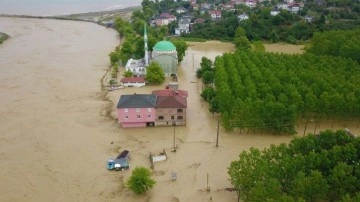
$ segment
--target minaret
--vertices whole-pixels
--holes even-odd
[[[149,59],[148,46],[147,41],[148,43],[147,33],[146,24],[145,22],[144,29],[144,40],[145,48],[144,46],[145,50],[145,58],[144,56],[145,60],[145,66],[148,66],[149,64]]]

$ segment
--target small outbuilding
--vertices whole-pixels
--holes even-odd
[[[144,86],[146,85],[145,80],[145,78],[141,77],[127,77],[123,78],[119,81],[124,85],[122,86],[131,87],[139,87]]]

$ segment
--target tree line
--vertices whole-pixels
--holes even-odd
[[[356,119],[360,120],[360,87],[357,83],[360,79],[360,65],[353,60],[341,57],[323,56],[317,56],[312,54],[292,55],[239,50],[234,53],[227,53],[216,58],[212,68],[212,62],[205,58],[201,62],[202,67],[198,72],[198,76],[202,78],[206,86],[201,95],[204,99],[210,103],[210,112],[220,112],[222,124],[227,131],[231,131],[235,129],[274,133],[279,134],[294,134],[296,121],[300,119],[314,120],[318,123],[324,119],[341,120],[345,122]]]
[[[286,201],[290,202],[301,201],[340,201],[345,202],[360,201],[360,139],[350,135],[345,131],[325,131],[317,135],[309,135],[304,138],[295,138],[288,144],[273,145],[269,148],[261,150],[252,147],[249,151],[241,152],[238,160],[231,162],[228,171],[231,183],[237,191],[241,199],[245,201]]]
[[[325,55],[338,56],[343,57],[350,58],[360,63],[360,29],[356,29],[354,30],[350,30],[346,31],[340,30],[336,30],[325,32],[319,33],[315,33],[313,37],[310,42],[310,46],[308,47],[307,52],[312,53],[318,55]]]

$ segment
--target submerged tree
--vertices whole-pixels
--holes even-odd
[[[150,178],[151,174],[150,170],[146,168],[142,167],[136,167],[132,172],[132,174],[130,178],[128,179],[127,184],[130,189],[135,193],[138,194],[142,194],[153,187],[156,183],[156,181]]]

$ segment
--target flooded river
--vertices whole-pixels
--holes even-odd
[[[202,87],[201,82],[195,78],[195,73],[203,56],[213,59],[218,55],[233,50],[232,44],[211,41],[204,43],[191,43],[184,59],[179,68],[179,88],[189,92],[186,126],[133,129],[120,128],[115,118],[115,106],[121,94],[138,93],[151,93],[152,90],[164,88],[166,86],[148,86],[140,88],[126,88],[107,93],[101,89],[100,81],[108,67],[108,54],[119,42],[116,32],[91,23],[49,20],[0,18],[0,31],[8,34],[13,37],[0,46],[0,201],[171,201],[207,201],[211,198],[215,201],[238,201],[234,198],[235,194],[224,189],[231,186],[228,180],[227,169],[231,161],[236,160],[240,152],[253,146],[260,148],[266,147],[273,143],[289,142],[292,137],[254,134],[225,133],[220,127],[219,140],[219,147],[215,147],[217,126],[217,120],[208,110],[207,105],[199,97]],[[136,196],[123,185],[131,174],[132,167],[141,166],[150,167],[149,157],[150,151],[154,154],[164,151],[168,154],[168,160],[154,164],[153,177],[157,182],[154,188],[144,195]],[[108,172],[105,165],[107,159],[114,156],[124,148],[131,152],[130,170],[122,172]],[[177,172],[177,178],[175,182],[170,181],[170,172]],[[174,143],[179,146],[177,152],[171,152]],[[211,187],[209,192],[205,190],[207,186]]]

